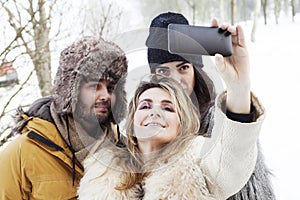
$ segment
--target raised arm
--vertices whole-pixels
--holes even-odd
[[[246,114],[250,113],[250,68],[248,51],[246,45],[244,32],[241,26],[231,26],[224,24],[219,28],[229,31],[232,35],[232,56],[224,58],[222,55],[216,53],[215,58],[216,66],[218,70],[220,75],[224,81],[226,85],[227,91],[227,97],[226,106],[229,111],[236,113]],[[212,26],[218,26],[218,22],[215,18],[212,22]]]
[[[220,199],[225,199],[238,192],[246,184],[252,173],[256,164],[257,152],[257,141],[258,137],[264,117],[264,110],[256,98],[257,97],[252,96],[252,103],[255,108],[257,117],[253,123],[243,123],[231,120],[227,116],[221,109],[221,104],[226,98],[226,93],[222,93],[217,100],[217,104],[215,112],[215,124],[212,133],[213,138],[206,138],[206,142],[212,146],[211,150],[206,153],[203,158],[201,164],[201,168],[208,179],[207,183],[210,192]]]
[[[241,26],[230,26],[225,24],[220,27],[232,33],[232,56],[224,58],[222,55],[218,54],[215,55],[216,66],[220,74],[226,85],[226,92],[220,95],[216,101],[216,106],[214,124],[212,135],[214,137],[206,139],[212,148],[203,158],[202,163],[202,168],[208,179],[207,183],[210,191],[213,194],[219,199],[225,199],[236,193],[246,184],[252,173],[256,164],[257,152],[257,139],[260,131],[264,116],[264,110],[256,98],[250,93],[250,66],[248,53],[245,42],[245,36]],[[250,123],[243,123],[229,119],[226,115],[226,110],[222,110],[222,105],[226,102],[226,109],[233,113],[240,114],[249,114],[252,104],[255,111],[254,121]],[[212,20],[212,26],[218,27],[218,21]]]

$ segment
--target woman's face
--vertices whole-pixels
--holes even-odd
[[[188,95],[190,95],[193,91],[195,83],[194,73],[194,69],[192,64],[181,61],[173,61],[175,62],[170,62],[162,64],[155,69],[155,74],[159,74],[165,76],[170,77],[178,81],[182,86]]]
[[[137,109],[134,115],[134,133],[137,138],[138,142],[145,141],[149,141],[153,142],[160,147],[170,142],[177,136],[179,128],[179,117],[174,104],[169,93],[164,90],[160,88],[150,88],[142,93],[139,98],[138,102]]]

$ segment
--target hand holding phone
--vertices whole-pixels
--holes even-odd
[[[175,54],[183,54],[209,55],[214,56],[217,52],[225,57],[232,56],[232,44],[231,33],[220,28],[214,27],[195,26],[180,24],[169,24],[168,29],[168,52]]]

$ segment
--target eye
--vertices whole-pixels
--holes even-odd
[[[170,74],[170,69],[166,67],[158,67],[157,69],[156,67],[155,73],[158,74],[166,76],[169,76]]]
[[[110,93],[112,93],[114,91],[115,87],[115,85],[108,85],[107,87],[107,91]]]
[[[93,90],[96,90],[98,88],[98,84],[96,83],[92,83],[88,85],[88,89],[89,88]]]
[[[186,65],[182,65],[177,69],[181,72],[184,72],[188,70],[190,67],[191,66],[184,64]]]
[[[148,103],[141,103],[143,104],[139,105],[138,109],[140,110],[151,109],[151,105]]]
[[[172,105],[166,104],[167,105],[162,105],[162,109],[169,112],[175,112],[175,110]]]

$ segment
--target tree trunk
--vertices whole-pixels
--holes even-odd
[[[292,21],[294,22],[295,21],[294,18],[296,13],[295,12],[295,4],[294,0],[291,0],[292,14]]]
[[[267,23],[267,0],[261,0],[261,4],[263,8],[264,22],[265,26]]]
[[[231,24],[234,25],[235,21],[235,0],[230,0],[231,15]]]
[[[220,21],[225,21],[226,19],[226,15],[225,17],[226,9],[225,11],[226,6],[225,8],[225,4],[224,0],[220,0],[220,5],[219,3],[220,7]]]
[[[274,10],[275,20],[276,24],[280,23],[278,22],[280,10],[280,4],[279,0],[274,0]]]
[[[260,0],[254,0],[254,16],[252,29],[251,34],[251,41],[254,42],[256,41],[256,31],[258,18],[261,6],[261,4]]]
[[[38,3],[39,20],[37,22],[36,26],[34,26],[34,35],[35,51],[30,53],[30,56],[33,62],[36,73],[38,80],[41,93],[42,96],[46,96],[51,95],[52,91],[51,67],[51,56],[49,42],[49,35],[50,29],[47,24],[47,17],[45,9],[45,0],[39,0]]]
[[[246,0],[243,0],[242,3],[242,9],[240,9],[244,11],[243,12],[239,14],[242,16],[242,20],[245,21],[247,21],[247,18],[248,14],[247,16],[248,10]]]
[[[196,23],[196,6],[194,2],[193,1],[192,10],[193,13],[192,16],[193,14],[192,19],[192,24],[195,25]]]

